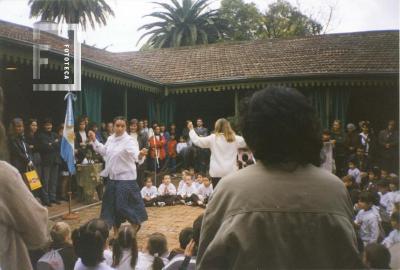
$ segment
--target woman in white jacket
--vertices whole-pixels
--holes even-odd
[[[122,223],[128,220],[136,231],[140,229],[140,224],[147,219],[147,213],[141,196],[139,187],[136,181],[137,175],[135,163],[142,164],[147,154],[147,150],[143,148],[140,152],[138,144],[126,131],[126,120],[122,117],[116,117],[114,120],[114,134],[109,137],[104,145],[97,141],[94,132],[89,131],[88,136],[92,144],[95,151],[102,155],[105,161],[105,169],[101,172],[101,176],[108,178],[102,203],[101,216],[109,225],[114,227],[114,232],[117,233],[119,228]]]
[[[209,173],[212,179],[213,188],[215,188],[221,178],[238,169],[237,164],[237,156],[239,148],[245,148],[246,144],[243,137],[236,135],[232,129],[229,122],[226,119],[223,118],[216,120],[214,133],[206,137],[199,137],[194,130],[192,122],[188,122],[189,135],[192,143],[201,148],[208,148],[211,150],[210,167]]]

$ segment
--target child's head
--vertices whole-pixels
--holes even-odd
[[[346,187],[348,187],[348,188],[353,186],[355,182],[354,178],[350,175],[347,175],[343,177],[342,180]]]
[[[324,130],[322,133],[322,140],[325,142],[330,140],[330,131],[328,130]]]
[[[210,184],[210,180],[206,177],[204,177],[203,180],[203,184],[205,187],[209,187],[211,183]]]
[[[51,132],[53,127],[52,120],[49,118],[45,118],[42,123],[44,131],[49,132]]]
[[[137,241],[135,236],[135,232],[130,225],[123,225],[119,230],[117,238],[113,241],[113,267],[117,267],[120,264],[124,250],[129,250],[131,254],[131,258],[130,265],[133,269],[135,268],[138,256],[138,248]]]
[[[163,260],[160,257],[168,251],[167,244],[167,240],[164,234],[160,233],[154,233],[149,236],[147,243],[147,251],[148,251],[150,255],[154,256],[153,266],[152,269],[157,270],[161,270],[164,266]]]
[[[381,169],[380,176],[381,174],[381,178],[387,178],[388,176],[388,171],[384,169]]]
[[[381,178],[381,171],[379,167],[376,166],[372,168],[368,173],[369,179],[370,181],[377,180]]]
[[[103,253],[109,234],[109,229],[107,225],[103,220],[99,219],[93,219],[73,231],[72,235],[72,239],[75,252],[77,256],[81,258],[83,264],[88,267],[93,267],[98,265],[104,260]]]
[[[351,159],[348,163],[349,170],[350,169],[355,169],[356,167],[356,165],[354,161],[352,160]]]
[[[152,178],[151,177],[147,177],[146,180],[145,184],[147,188],[148,187],[152,187],[153,183],[152,182]]]
[[[180,232],[179,237],[180,248],[185,249],[187,245],[188,245],[190,241],[193,237],[193,229],[190,227],[186,227]]]
[[[175,135],[173,134],[170,135],[170,140],[175,140]]]
[[[165,185],[169,185],[171,183],[171,179],[170,175],[165,175],[163,178],[163,182]]]
[[[364,156],[365,152],[364,153],[364,148],[362,147],[357,147],[356,150],[356,154],[359,158],[360,157]]]
[[[364,250],[363,261],[365,265],[366,265],[368,269],[390,269],[390,265],[389,267],[391,256],[389,250],[384,246],[380,244],[375,243],[371,243],[366,246]]]
[[[200,185],[203,181],[203,177],[199,172],[196,177],[196,182],[200,183]]]
[[[396,176],[394,179],[393,177],[390,181],[389,185],[390,191],[397,191],[399,187],[399,180]]]
[[[392,213],[391,218],[391,225],[393,229],[395,229],[400,230],[400,212],[398,211],[396,211]]]
[[[389,191],[389,187],[390,181],[386,179],[382,179],[377,182],[378,191],[382,193],[385,193]]]
[[[183,170],[182,173],[182,179],[185,179],[185,176],[191,173],[187,170]]]
[[[183,143],[186,142],[183,136],[180,136],[179,138],[179,142]]]
[[[360,193],[359,200],[359,204],[358,202],[359,208],[360,208],[364,210],[369,210],[372,206],[374,202],[375,199],[372,193],[368,191],[364,191]]]
[[[189,186],[193,183],[193,180],[191,175],[189,174],[187,175],[186,175],[184,179],[186,184]]]
[[[69,243],[71,240],[71,231],[70,227],[67,223],[63,222],[57,222],[52,228],[50,232],[50,234],[52,241],[54,245],[61,245],[65,243]]]

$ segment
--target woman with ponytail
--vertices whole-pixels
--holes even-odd
[[[167,240],[164,234],[160,233],[154,233],[149,236],[145,253],[139,252],[138,260],[136,270],[161,270],[164,266],[168,264],[168,260],[167,257],[168,255]]]
[[[117,237],[113,243],[113,262],[112,266],[118,270],[131,270],[135,269],[138,257],[138,249],[137,242],[135,237],[136,233],[131,226],[123,225],[120,229]]]
[[[93,219],[80,227],[79,229],[75,229],[72,234],[72,238],[74,249],[76,254],[79,258],[76,263],[74,270],[112,270],[112,268],[105,263],[105,259],[103,255],[109,233],[107,224],[103,220],[99,219]]]
[[[189,133],[190,139],[193,143],[195,145],[201,148],[208,148],[211,150],[210,165],[209,173],[212,180],[213,188],[215,189],[220,179],[225,176],[237,170],[238,169],[237,162],[238,149],[247,147],[245,141],[242,136],[237,136],[232,129],[228,120],[221,118],[216,121],[214,133],[206,137],[199,137],[195,131],[192,122],[188,122],[187,126],[190,131]]]

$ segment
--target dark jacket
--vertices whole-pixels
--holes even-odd
[[[57,164],[60,164],[60,139],[58,135],[56,133],[52,132],[42,132],[38,135],[39,149],[43,166],[49,166]]]
[[[380,131],[378,139],[379,145],[380,154],[382,158],[395,158],[398,147],[398,135],[399,135],[397,131],[390,131],[387,129]],[[389,148],[384,147],[388,144],[389,144]]]
[[[86,150],[89,145],[88,143],[86,146],[87,147],[82,147],[81,144],[83,141],[82,137],[79,132],[78,130],[76,133],[75,131],[75,149],[77,150],[76,157],[76,161],[79,165],[83,161],[86,155]]]
[[[15,168],[17,168],[20,173],[25,173],[27,170],[27,166],[30,161],[32,161],[32,154],[29,148],[29,146],[25,141],[25,140],[23,136],[19,136],[15,137],[14,136],[9,138],[8,143],[9,144],[10,162]]]
[[[137,138],[137,139],[139,146],[139,150],[143,149],[144,148],[149,148],[148,138],[147,133],[141,132],[139,132]]]
[[[347,156],[348,156],[355,153],[356,152],[356,148],[360,146],[360,142],[359,135],[357,132],[353,131],[354,132],[350,132],[345,135],[345,139],[344,144],[346,151]]]
[[[197,261],[197,269],[330,269],[349,269],[362,268],[357,248],[356,235],[353,226],[353,214],[352,205],[346,188],[341,180],[332,174],[312,165],[301,167],[292,172],[279,169],[268,169],[260,163],[253,165],[222,178],[215,190],[206,209],[202,225]]]
[[[41,158],[39,150],[40,150],[39,148],[38,133],[36,133],[33,135],[26,134],[25,137],[25,142],[28,144],[29,148],[30,152],[31,150],[33,162],[36,167],[40,167],[41,165]]]
[[[336,141],[334,149],[334,155],[340,157],[341,157],[345,156],[346,149],[345,148],[345,135],[342,131],[336,132],[332,130],[331,131],[331,139]]]

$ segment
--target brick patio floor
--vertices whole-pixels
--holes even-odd
[[[193,221],[205,210],[201,208],[181,205],[167,207],[152,207],[146,208],[149,217],[148,221],[142,224],[142,227],[138,234],[138,246],[142,251],[145,246],[146,238],[150,233],[159,232],[165,234],[167,238],[169,250],[179,246],[179,242],[178,239],[179,233],[184,227],[192,227]],[[78,212],[80,218],[76,220],[67,221],[73,230],[88,221],[94,218],[98,218],[100,214],[100,210],[101,206],[95,206],[90,208],[85,209]],[[54,221],[61,221],[61,219],[57,219]]]

